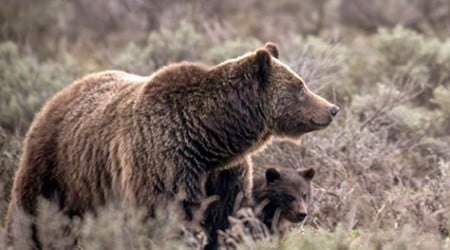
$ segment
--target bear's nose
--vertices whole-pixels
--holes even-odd
[[[298,213],[297,215],[300,220],[304,220],[307,215],[306,213],[302,212]]]
[[[338,106],[334,105],[333,106],[330,110],[330,114],[334,117],[336,116],[340,109]]]

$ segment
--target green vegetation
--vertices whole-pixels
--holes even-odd
[[[201,1],[168,3],[164,1],[137,1],[121,0],[92,2],[83,0],[70,3],[57,0],[45,0],[38,4],[30,0],[6,0],[0,11],[0,220],[5,216],[14,174],[19,162],[23,138],[34,116],[49,97],[84,74],[105,69],[116,69],[147,75],[166,64],[183,60],[198,61],[212,65],[254,49],[270,40],[279,43],[282,62],[286,62],[306,80],[313,89],[342,106],[341,113],[329,129],[304,136],[301,145],[277,141],[254,157],[255,174],[260,174],[269,166],[294,167],[314,166],[318,171],[314,181],[313,199],[307,221],[282,239],[274,237],[265,241],[246,241],[240,247],[255,249],[450,249],[450,55],[449,4],[444,1],[398,1],[397,5],[384,0],[371,4],[361,0],[290,1],[262,4],[257,1]],[[48,204],[44,204],[38,221],[46,233],[41,236],[46,247],[60,248],[72,243],[76,235],[82,249],[153,249],[182,248],[186,242],[191,246],[201,245],[201,237],[186,230],[182,241],[174,232],[174,219],[163,215],[156,220],[146,220],[138,210],[124,206],[113,206],[102,209],[97,215],[70,221]],[[350,6],[360,6],[356,13]],[[0,237],[0,250],[5,241]],[[0,225],[0,236],[4,233]]]

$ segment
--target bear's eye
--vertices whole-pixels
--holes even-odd
[[[290,92],[298,94],[298,95],[303,94],[304,89],[302,85],[298,84],[291,84],[290,86],[289,84],[288,91]]]
[[[304,194],[302,194],[302,198],[305,200],[307,200],[308,196],[306,193]]]
[[[286,198],[288,202],[293,202],[295,200],[294,196],[290,195],[289,194]]]

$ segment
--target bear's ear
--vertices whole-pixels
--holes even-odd
[[[267,78],[268,71],[271,66],[271,55],[269,51],[265,49],[259,49],[255,51],[254,63],[256,67],[254,71],[255,75],[256,73],[256,78],[263,84],[266,80],[266,76]]]
[[[268,183],[270,183],[276,180],[282,179],[281,178],[280,172],[276,169],[274,168],[270,168],[266,170],[266,179]]]
[[[267,42],[264,47],[272,56],[278,59],[279,57],[279,49],[277,44],[271,42]]]
[[[311,168],[297,170],[299,171],[297,172],[307,180],[309,181],[312,180],[315,174],[315,169],[310,167]]]

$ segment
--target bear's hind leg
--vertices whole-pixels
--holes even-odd
[[[55,185],[56,182],[52,181],[53,176],[51,172],[54,165],[48,158],[38,154],[40,151],[32,155],[27,154],[25,150],[21,164],[15,178],[6,220],[6,229],[8,245],[12,245],[16,246],[19,242],[23,243],[25,249],[40,249],[41,245],[39,241],[38,227],[36,224],[36,218],[38,215],[38,207],[39,197],[53,201],[57,197],[57,202],[60,207],[62,201],[59,186]]]

